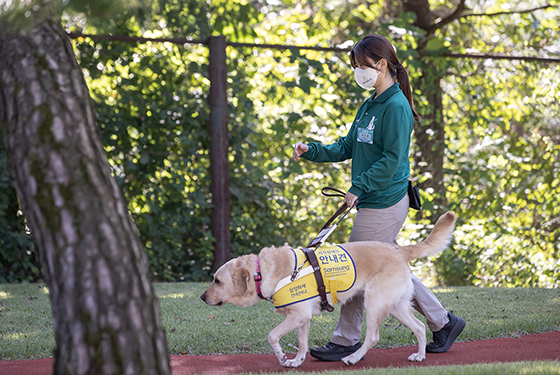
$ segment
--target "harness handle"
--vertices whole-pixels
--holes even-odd
[[[355,202],[353,206],[349,207],[346,202],[343,202],[334,215],[332,215],[319,232],[319,235],[312,240],[307,247],[310,248],[316,247],[315,248],[319,247],[324,240],[328,237],[337,226],[347,215],[355,206],[357,202]],[[325,187],[321,189],[322,194],[328,197],[345,197],[345,193],[343,191],[330,187]],[[343,216],[331,227],[332,223],[341,215]],[[334,191],[334,193],[328,192],[330,191]],[[325,233],[326,229],[329,231]]]
[[[330,187],[323,187],[321,191],[324,196],[331,197],[336,197],[336,196],[345,198],[345,193],[342,191],[338,189]],[[327,193],[327,191],[333,191],[336,193]]]
[[[336,218],[342,214],[349,208],[345,201],[342,204],[335,213],[325,224],[321,229],[322,230],[329,227]],[[342,220],[344,217],[340,219]]]
[[[321,229],[322,230],[329,227],[335,219],[344,213],[344,215],[337,223],[337,224],[347,215],[350,210],[356,206],[357,200],[352,207],[349,207],[345,201],[342,204],[335,213],[325,224]],[[326,186],[328,187],[323,187],[321,191],[324,196],[331,197],[340,197],[345,198],[346,194],[342,191],[338,189]]]
[[[326,186],[328,187],[323,187],[321,191],[324,196],[331,197],[340,197],[344,198],[346,195],[344,192],[338,189],[330,187]],[[348,205],[344,201],[342,204],[335,213],[325,224],[321,229],[322,230],[329,227],[335,219],[343,213],[348,209]],[[329,191],[333,191],[334,193],[329,192]]]

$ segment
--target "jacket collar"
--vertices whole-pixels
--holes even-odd
[[[370,96],[369,100],[372,102],[378,103],[382,103],[386,101],[392,96],[399,91],[400,91],[400,86],[398,82],[395,82],[395,83],[384,91],[379,97],[375,98],[376,93],[375,90],[371,96]]]

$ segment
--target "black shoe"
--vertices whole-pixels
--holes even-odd
[[[452,314],[452,312],[448,312],[449,322],[440,330],[436,332],[433,332],[433,341],[426,345],[426,351],[430,353],[442,353],[446,351],[450,348],[454,341],[460,334],[463,330],[466,324],[463,319]]]
[[[310,351],[311,356],[320,360],[325,361],[339,361],[343,358],[353,353],[359,349],[363,345],[359,342],[352,346],[343,346],[330,342],[325,345],[321,347],[317,348],[312,348]]]

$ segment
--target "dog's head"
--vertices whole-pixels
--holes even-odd
[[[207,304],[213,306],[221,306],[227,303],[231,303],[242,307],[246,307],[256,303],[261,299],[256,295],[255,284],[251,277],[252,272],[250,256],[244,256],[230,260],[219,268],[214,275],[213,281],[209,288],[201,295],[201,299]]]

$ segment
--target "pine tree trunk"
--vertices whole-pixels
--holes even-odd
[[[134,224],[129,216],[126,204],[108,165],[95,123],[95,116],[88,90],[68,39],[59,23],[44,20],[31,30],[17,34],[0,31],[0,121],[13,179],[35,241],[51,299],[56,343],[54,366],[54,374],[170,374],[170,369],[165,334],[162,327],[157,300],[150,280],[149,265]]]

